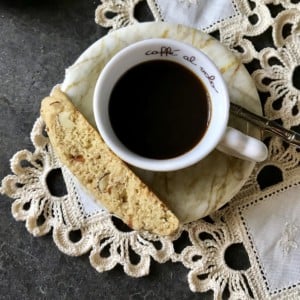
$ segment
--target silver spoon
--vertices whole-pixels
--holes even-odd
[[[259,116],[234,103],[230,103],[230,112],[235,115],[241,118],[246,120],[264,130],[282,138],[285,141],[289,143],[300,147],[300,134],[294,131],[285,128],[273,121],[261,116]]]

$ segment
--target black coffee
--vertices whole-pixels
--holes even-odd
[[[122,143],[133,152],[145,157],[157,159],[166,159],[178,156],[192,149],[201,139],[206,131],[210,116],[209,101],[208,95],[205,87],[195,74],[183,66],[173,62],[162,60],[156,60],[145,62],[133,67],[120,78],[113,89],[110,97],[109,108],[109,115],[113,130]]]

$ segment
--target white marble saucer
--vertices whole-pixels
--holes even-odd
[[[60,88],[66,93],[77,107],[95,127],[92,106],[93,91],[98,77],[102,69],[112,56],[123,48],[137,41],[154,37],[175,39],[189,43],[205,52],[215,63],[221,71],[228,85],[231,101],[240,105],[257,114],[261,114],[261,108],[259,98],[254,84],[246,69],[234,55],[216,40],[205,33],[183,26],[157,22],[152,22],[129,26],[109,34],[91,45],[66,72],[64,81]],[[140,170],[135,170],[138,175],[165,201],[178,217],[182,223],[193,221],[209,214],[227,203],[241,188],[253,170],[254,163],[230,157],[216,150],[199,163],[193,166],[179,171],[163,173]],[[252,136],[260,138],[260,131],[244,121],[231,118],[230,124]]]

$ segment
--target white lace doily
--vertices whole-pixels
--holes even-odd
[[[53,230],[53,239],[60,250],[69,255],[78,256],[88,252],[93,267],[100,272],[109,270],[120,264],[128,275],[138,277],[149,274],[151,258],[160,263],[168,261],[179,262],[189,269],[188,282],[191,290],[203,292],[213,289],[215,299],[221,299],[225,292],[233,299],[300,299],[300,206],[299,202],[300,188],[299,149],[284,143],[276,137],[265,137],[270,151],[268,160],[258,165],[241,191],[228,205],[208,218],[184,225],[178,234],[168,237],[160,237],[145,233],[139,233],[126,228],[105,211],[95,214],[92,203],[83,205],[80,199],[80,192],[69,179],[68,172],[55,157],[43,130],[44,126],[42,119],[37,119],[30,137],[35,147],[34,153],[24,150],[15,154],[11,161],[12,174],[3,179],[0,191],[14,199],[12,213],[16,220],[24,221],[29,232],[36,236],[42,236]],[[221,7],[221,1],[206,1],[209,5],[197,0],[147,0],[156,20],[172,21],[172,15],[180,23],[212,32],[251,69],[251,74],[262,96],[265,115],[269,118],[281,122],[286,128],[299,130],[300,120],[300,83],[296,79],[300,73],[299,25],[300,19],[300,4],[291,0],[242,0],[222,1],[224,10],[216,11],[214,3]],[[96,20],[100,25],[114,29],[137,22],[134,16],[134,9],[139,0],[103,0],[96,12]],[[249,264],[242,267],[234,267],[226,261],[227,252],[234,247],[243,248],[248,256]],[[62,169],[68,193],[55,193],[48,185],[48,177]],[[190,242],[179,254],[175,250],[174,243],[184,232]],[[268,47],[261,49],[258,40],[263,34],[268,43]],[[107,12],[113,12],[113,18],[108,18]],[[189,12],[193,9],[193,18],[189,18]],[[204,21],[203,12],[207,15]]]

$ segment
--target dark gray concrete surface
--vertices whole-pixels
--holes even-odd
[[[33,150],[30,139],[30,133],[34,122],[39,115],[40,100],[48,94],[53,86],[63,80],[65,68],[72,64],[82,51],[107,32],[94,23],[94,12],[99,2],[90,0],[64,0],[59,1],[31,0],[16,1],[8,0],[0,2],[0,180],[10,172],[9,160],[18,150],[25,149]],[[190,292],[187,281],[187,270],[180,264],[167,263],[162,265],[153,262],[149,276],[138,279],[127,277],[120,266],[106,273],[97,273],[90,265],[87,255],[75,258],[66,256],[57,249],[50,234],[40,238],[35,238],[28,233],[23,222],[16,222],[11,215],[11,206],[12,200],[4,196],[0,196],[0,299],[158,299],[212,299],[212,293],[202,295]],[[151,14],[142,4],[137,12],[142,18],[151,19]]]

